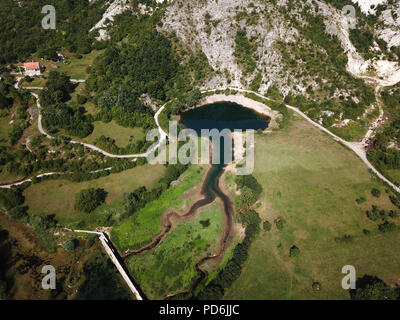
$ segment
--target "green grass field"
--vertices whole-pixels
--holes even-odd
[[[32,185],[24,191],[24,194],[30,213],[38,214],[42,213],[49,214],[56,214],[58,218],[64,221],[77,221],[89,215],[74,211],[75,196],[80,190],[90,188],[104,188],[108,193],[104,209],[108,210],[108,205],[115,205],[115,201],[119,201],[124,194],[129,193],[141,186],[151,187],[157,183],[164,173],[165,167],[161,165],[144,165],[94,180],[90,181],[80,182],[79,183],[61,179],[44,181],[40,183]],[[90,215],[95,215],[97,210],[101,211],[103,205]]]
[[[64,72],[68,75],[73,79],[84,80],[82,79],[87,79],[87,73],[86,71],[87,67],[92,65],[95,58],[101,54],[105,50],[95,50],[88,54],[82,55],[83,57],[79,59],[73,54],[67,55],[70,64],[65,64],[62,62],[58,63],[58,67],[57,70]]]
[[[381,209],[394,209],[381,182],[372,177],[367,168],[354,153],[337,143],[331,138],[296,115],[291,125],[286,129],[267,136],[257,136],[256,141],[255,177],[263,185],[262,206],[257,210],[263,221],[268,220],[273,224],[272,230],[268,232],[262,230],[249,250],[249,257],[243,267],[241,275],[225,294],[225,299],[349,299],[349,293],[341,288],[342,275],[341,270],[344,265],[353,265],[356,269],[358,278],[366,274],[377,276],[391,285],[400,282],[400,232],[382,233],[377,230],[378,222],[373,222],[367,219],[365,212],[373,204],[378,204]],[[282,217],[286,222],[282,231],[277,230],[272,221],[278,216]],[[289,248],[295,244],[300,250],[300,256],[296,258],[289,257]],[[334,237],[341,237],[347,234],[353,236],[353,242],[336,242]],[[373,186],[379,189],[383,192],[379,199],[372,197],[370,191]],[[354,201],[361,196],[367,197],[367,201],[360,206]],[[319,282],[322,288],[319,292],[312,289],[313,282]],[[364,235],[363,228],[371,231],[371,235]],[[399,226],[400,219],[396,219]]]
[[[44,87],[46,83],[47,80],[40,78],[35,77],[32,82],[28,82],[24,80],[23,80],[20,86],[21,87]]]
[[[348,141],[356,141],[362,139],[365,135],[368,129],[367,126],[364,122],[360,123],[361,122],[352,122],[347,125],[347,126],[340,128],[334,127],[330,127],[329,130],[335,134]]]
[[[199,211],[196,217],[185,222],[179,222],[155,250],[132,257],[127,261],[128,268],[149,299],[162,299],[171,294],[183,291],[188,290],[198,276],[194,267],[197,261],[203,257],[210,255],[218,250],[218,241],[222,232],[222,220],[223,215],[221,205],[217,202]]]
[[[117,146],[124,147],[130,143],[136,141],[143,139],[145,136],[145,131],[141,128],[126,128],[119,125],[114,121],[107,123],[102,122],[98,121],[93,123],[94,125],[94,129],[92,133],[87,137],[82,140],[84,141],[93,144],[100,136],[104,136],[109,137],[115,140]]]
[[[161,224],[160,219],[163,212],[168,209],[181,210],[189,201],[185,197],[186,192],[200,184],[205,171],[202,167],[192,166],[179,178],[179,183],[173,185],[168,189],[155,201],[149,203],[143,208],[122,222],[120,226],[112,228],[111,237],[114,244],[122,251],[128,248],[136,249],[150,242],[152,238],[156,236],[161,230]]]

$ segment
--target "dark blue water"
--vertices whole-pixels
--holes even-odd
[[[218,103],[210,104],[181,113],[181,122],[185,127],[193,129],[200,135],[200,129],[219,129],[217,130],[229,129],[232,131],[235,129],[243,129],[241,130],[252,129],[256,130],[260,129],[265,130],[268,126],[270,120],[268,117],[258,113],[248,108],[243,107],[238,104],[229,102],[222,102]]]

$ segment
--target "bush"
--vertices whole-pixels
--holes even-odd
[[[278,230],[283,230],[284,224],[285,222],[283,218],[279,217],[274,220],[276,226]]]
[[[351,242],[353,240],[353,236],[349,235],[345,234],[347,235],[345,235],[341,237],[335,237],[335,242],[339,243],[344,242]]]
[[[266,231],[270,231],[272,226],[270,222],[266,220],[267,221],[264,221],[263,225],[263,229]]]
[[[375,197],[379,198],[381,194],[381,191],[375,188],[374,188],[371,190],[371,194]]]
[[[318,291],[322,290],[321,289],[321,284],[318,282],[313,282],[312,286],[313,290]]]
[[[78,241],[75,239],[69,239],[64,242],[62,246],[65,251],[71,251],[75,250]]]
[[[378,226],[379,230],[379,231],[384,232],[392,232],[397,230],[397,225],[395,223],[386,221]]]
[[[75,210],[82,211],[88,213],[92,212],[95,209],[103,203],[104,203],[105,199],[106,199],[107,193],[104,189],[98,189],[90,188],[81,191],[76,195],[75,206]]]
[[[293,245],[290,249],[289,254],[290,257],[298,257],[300,254],[300,250],[297,246]]]
[[[8,210],[16,207],[24,203],[25,199],[21,191],[17,189],[12,188],[10,189],[0,189],[0,205],[5,207]]]
[[[398,216],[398,212],[393,210],[390,210],[389,215],[391,218],[397,218]]]
[[[363,229],[363,233],[366,235],[372,234],[371,233],[371,231],[367,229]]]
[[[380,213],[378,207],[373,205],[372,208],[372,210],[370,211],[367,210],[366,213],[367,217],[372,221],[375,221],[379,219],[380,215]]]
[[[88,99],[87,98],[86,96],[80,95],[78,93],[77,97],[77,101],[79,105],[80,104],[82,105],[86,103]]]
[[[359,204],[364,203],[366,200],[367,199],[363,196],[359,197],[361,198],[356,199],[356,202]]]

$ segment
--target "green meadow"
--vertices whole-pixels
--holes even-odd
[[[128,259],[127,264],[129,270],[134,278],[139,284],[141,288],[150,299],[162,299],[171,294],[188,290],[196,279],[198,275],[195,269],[195,265],[201,258],[214,253],[218,250],[218,242],[222,232],[223,215],[221,205],[215,201],[212,205],[200,209],[196,217],[187,221],[178,222],[172,230],[158,246],[152,251],[143,253],[132,257]]]
[[[248,259],[243,266],[241,275],[226,292],[225,299],[349,299],[349,293],[341,288],[341,281],[344,276],[341,272],[343,265],[353,265],[356,269],[358,278],[368,274],[376,276],[394,286],[400,279],[400,231],[384,233],[378,232],[378,225],[381,221],[373,222],[366,217],[365,210],[370,210],[373,204],[378,205],[380,209],[396,210],[388,198],[390,190],[374,177],[354,153],[336,142],[330,137],[296,115],[288,128],[269,135],[256,135],[255,162],[255,170],[253,174],[264,188],[261,196],[262,206],[257,209],[263,221],[267,220],[273,225],[271,231],[262,230],[250,247]],[[300,255],[296,257],[289,257],[289,250],[294,245],[300,249]],[[274,221],[278,216],[285,221],[282,231],[276,228]],[[371,188],[381,189],[381,195],[378,199],[371,195]],[[322,290],[318,291],[312,288],[313,282],[319,282]],[[334,241],[346,235],[351,237],[350,241]],[[355,200],[363,196],[367,200],[359,205]],[[391,220],[400,225],[400,219]],[[364,228],[369,234],[364,233]]]
[[[56,214],[57,218],[70,225],[77,225],[81,221],[91,224],[97,221],[104,221],[104,215],[110,216],[111,212],[120,215],[123,210],[123,196],[142,186],[149,188],[153,187],[163,176],[166,167],[159,165],[144,165],[106,176],[95,180],[79,182],[75,182],[63,179],[48,180],[35,184],[33,184],[24,191],[25,202],[29,207],[29,212],[35,214]],[[103,188],[108,194],[105,203],[90,214],[78,212],[74,209],[75,196],[79,191],[90,188]],[[102,226],[100,223],[94,227]]]
[[[151,241],[162,229],[160,220],[162,213],[168,209],[181,210],[189,205],[190,201],[185,197],[185,193],[194,188],[200,185],[204,174],[206,170],[198,166],[190,166],[186,172],[179,178],[177,183],[172,185],[155,201],[149,203],[143,208],[125,220],[119,226],[112,228],[111,235],[112,240],[121,251],[128,249],[137,249]]]

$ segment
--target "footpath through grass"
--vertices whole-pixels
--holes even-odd
[[[152,251],[129,258],[127,264],[128,268],[135,279],[150,299],[163,299],[168,295],[190,289],[191,286],[198,276],[194,266],[201,258],[215,253],[218,249],[218,240],[220,239],[222,231],[223,215],[222,209],[219,203],[214,202],[211,206],[199,210],[198,215],[191,220],[179,222],[158,247]]]
[[[161,224],[160,220],[162,213],[168,209],[181,209],[182,203],[185,202],[184,193],[189,190],[200,185],[206,169],[198,166],[190,166],[186,172],[180,177],[177,184],[173,184],[155,201],[149,203],[143,208],[122,222],[120,226],[112,228],[111,237],[114,244],[122,251],[126,249],[137,249],[151,241],[154,236],[161,232]]]
[[[343,265],[353,265],[356,269],[358,278],[367,273],[376,276],[392,285],[399,281],[400,271],[400,231],[381,233],[378,229],[379,221],[373,222],[366,217],[365,210],[370,210],[372,204],[378,204],[380,209],[397,210],[391,203],[385,191],[386,187],[372,176],[366,167],[356,155],[296,115],[289,127],[271,135],[256,136],[255,160],[255,177],[264,188],[261,196],[262,206],[257,210],[263,221],[268,220],[272,225],[272,231],[261,231],[249,250],[249,256],[238,279],[226,293],[225,299],[349,299],[349,293],[340,287],[343,276],[341,272]],[[300,255],[295,258],[289,256],[289,250],[294,245],[300,249]],[[285,221],[282,231],[276,228],[274,221],[278,216]],[[381,190],[381,195],[378,199],[371,196],[372,187]],[[350,236],[349,241],[335,241],[335,238],[342,238],[346,235]],[[360,205],[355,200],[361,197],[366,197],[366,202]],[[313,289],[313,282],[320,282],[320,291]],[[392,220],[400,226],[400,218]],[[370,230],[369,234],[364,233],[363,229]]]

